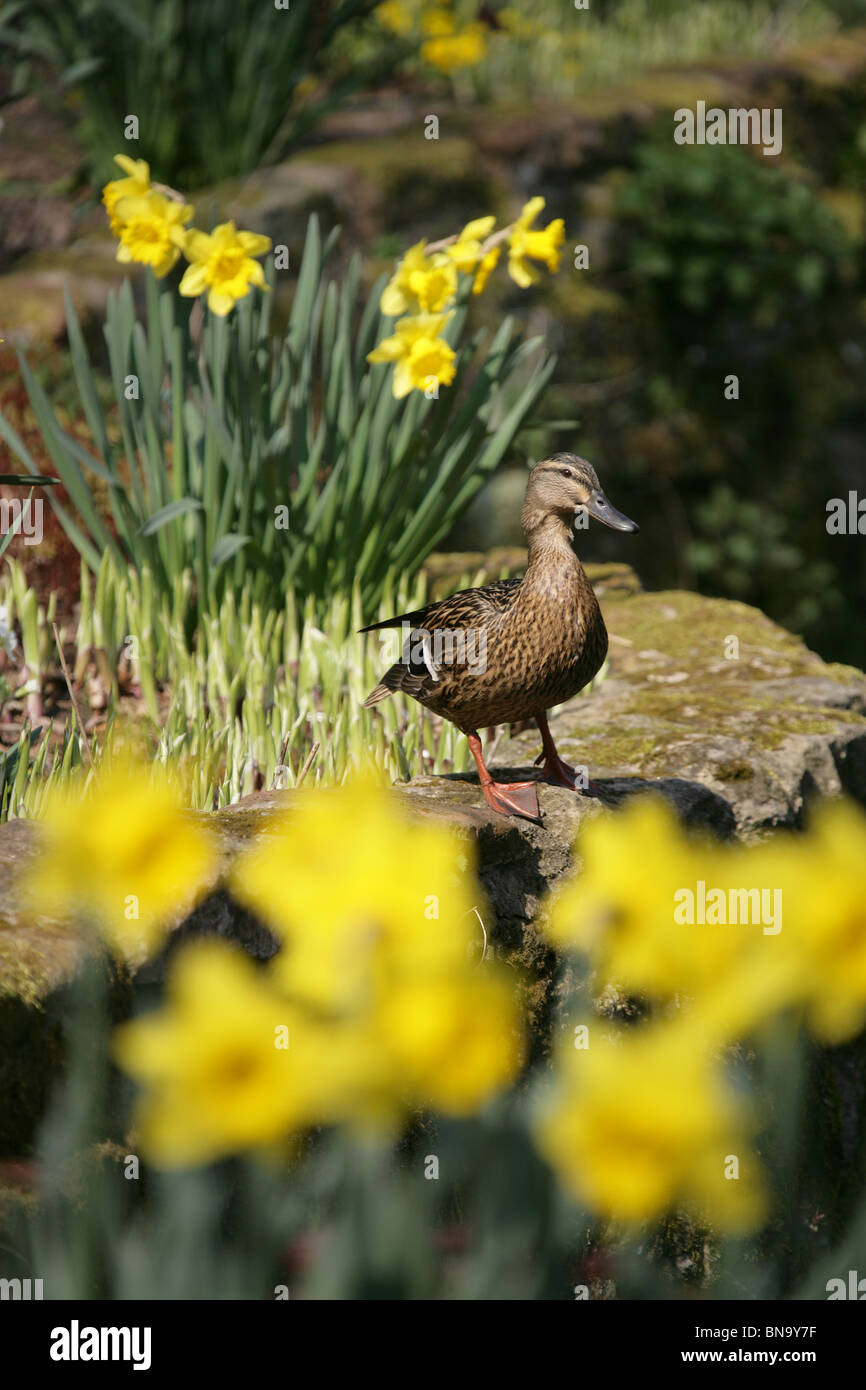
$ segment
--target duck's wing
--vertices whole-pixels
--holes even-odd
[[[364,702],[364,707],[372,707],[399,689],[417,698],[433,693],[441,683],[441,673],[436,661],[435,633],[444,631],[455,632],[486,627],[511,605],[521,582],[520,578],[494,581],[486,585],[457,592],[445,599],[419,610],[390,618],[360,629],[362,632],[409,625],[411,630],[400,661],[391,666]]]
[[[362,627],[359,632],[365,632],[402,626],[406,622],[413,629],[424,629],[430,631],[460,625],[452,619],[470,618],[480,621],[489,621],[508,607],[521,583],[519,578],[493,581],[483,586],[463,590],[418,610],[399,615]]]

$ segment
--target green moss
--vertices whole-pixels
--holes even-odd
[[[664,761],[666,742],[664,737],[648,736],[644,734],[631,734],[602,727],[579,731],[587,739],[596,738],[602,741],[602,748],[594,751],[594,762],[600,758],[608,769],[627,768],[632,771],[638,767],[645,773],[652,771]],[[567,740],[561,742],[565,753],[569,751]]]
[[[444,137],[436,141],[426,141],[421,128],[408,133],[377,137],[374,141],[338,141],[313,147],[297,154],[292,162],[332,165],[356,170],[377,183],[386,184],[395,176],[409,172],[417,179],[419,155],[434,149],[435,159],[431,166],[425,166],[425,178],[432,176],[435,181],[457,177],[470,177],[477,166],[477,152],[470,138]]]
[[[679,591],[662,591],[641,596],[624,608],[610,611],[608,625],[610,630],[629,640],[636,650],[651,648],[661,651],[674,662],[683,661],[694,672],[700,672],[702,666],[724,662],[726,641],[733,635],[739,642],[739,658],[725,663],[735,678],[738,671],[749,670],[749,684],[775,676],[819,676],[843,684],[862,677],[862,673],[844,665],[826,664],[806,647],[800,638],[782,629],[757,610],[745,604]],[[761,662],[759,670],[750,667],[750,661]],[[765,669],[770,662],[779,669]]]
[[[232,840],[243,842],[251,841],[275,826],[287,806],[276,805],[261,805],[247,808],[234,806],[212,814],[220,829],[227,833]],[[292,804],[287,798],[286,805]]]
[[[729,781],[748,780],[754,776],[754,769],[746,763],[732,761],[713,765],[713,774],[716,779],[722,781]]]
[[[812,735],[834,735],[841,724],[860,725],[866,730],[866,719],[846,711],[827,709],[826,716],[791,702],[781,702],[768,696],[766,701],[737,694],[719,696],[690,684],[687,701],[697,711],[691,718],[682,717],[681,708],[685,700],[636,690],[633,700],[617,711],[618,729],[596,725],[576,729],[577,736],[585,740],[598,739],[602,747],[594,753],[606,766],[639,769],[644,775],[661,773],[669,763],[668,745],[671,740],[686,737],[730,737],[746,745],[757,754],[775,750],[790,737]],[[747,764],[736,760],[712,766],[712,774],[723,780],[743,779],[754,774]],[[656,731],[652,737],[640,732],[623,732],[620,722],[624,717],[652,723]]]
[[[0,922],[0,1000],[5,997],[18,999],[29,1007],[39,1007],[60,981],[71,972],[84,956],[85,948],[79,930],[64,924],[41,921],[37,924],[23,926]]]
[[[379,193],[381,211],[387,213],[386,224],[389,232],[428,221],[430,238],[459,231],[466,219],[466,208],[504,216],[503,196],[497,196],[496,186],[479,168],[477,149],[471,140],[452,136],[428,143],[420,129],[411,133],[379,138],[369,142],[339,142],[315,147],[296,156],[295,162],[337,166],[354,172]],[[421,166],[425,175],[418,179]]]
[[[844,729],[866,729],[866,717],[856,709],[798,702],[788,684],[804,677],[863,688],[863,674],[844,666],[827,666],[798,639],[746,605],[679,592],[625,595],[612,588],[606,596],[599,585],[606,623],[612,636],[610,678],[615,705],[573,704],[559,715],[560,738],[592,766],[644,776],[665,775],[671,767],[670,745],[698,746],[716,738],[732,740],[739,747],[706,768],[718,781],[744,781],[755,775],[763,755],[775,751],[790,737],[834,736]],[[739,638],[739,660],[725,660],[726,638]]]
[[[105,236],[89,235],[85,241],[62,248],[34,252],[18,260],[11,275],[27,273],[58,272],[76,277],[90,277],[111,282],[121,279],[129,274],[129,268],[116,261],[117,243],[106,229]]]
[[[596,313],[608,315],[623,314],[629,311],[629,306],[622,296],[588,280],[577,277],[556,276],[550,283],[550,299],[557,309],[575,321],[581,321]]]

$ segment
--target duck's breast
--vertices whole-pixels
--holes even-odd
[[[596,596],[577,561],[579,575],[549,572],[537,577],[528,573],[514,604],[491,620],[483,631],[473,635],[474,663],[443,668],[439,684],[422,701],[466,731],[499,723],[528,719],[578,693],[598,672],[607,652],[607,634]]]

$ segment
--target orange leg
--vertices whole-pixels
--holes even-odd
[[[480,738],[476,732],[467,734],[468,743],[477,766],[483,795],[490,806],[500,814],[513,815],[538,822],[540,818],[536,782],[498,783],[494,781],[483,760]]]
[[[559,757],[548,724],[546,713],[542,712],[535,717],[542,737],[543,752],[536,761],[543,761],[542,780],[548,783],[595,796],[601,796],[599,788],[589,780],[580,778],[573,768]]]

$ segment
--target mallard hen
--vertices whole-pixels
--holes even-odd
[[[486,801],[497,812],[539,820],[536,782],[496,783],[483,761],[478,729],[533,718],[540,729],[543,747],[542,781],[582,791],[576,772],[557,755],[545,711],[577,694],[598,673],[607,653],[608,637],[596,596],[572,545],[573,529],[590,515],[616,530],[635,532],[640,528],[610,504],[590,463],[574,454],[558,453],[535,464],[529,478],[521,518],[528,545],[528,566],[522,578],[498,581],[461,591],[421,609],[369,625],[362,632],[404,626],[401,659],[389,668],[363,704],[369,709],[400,689],[457,726],[468,738]]]

